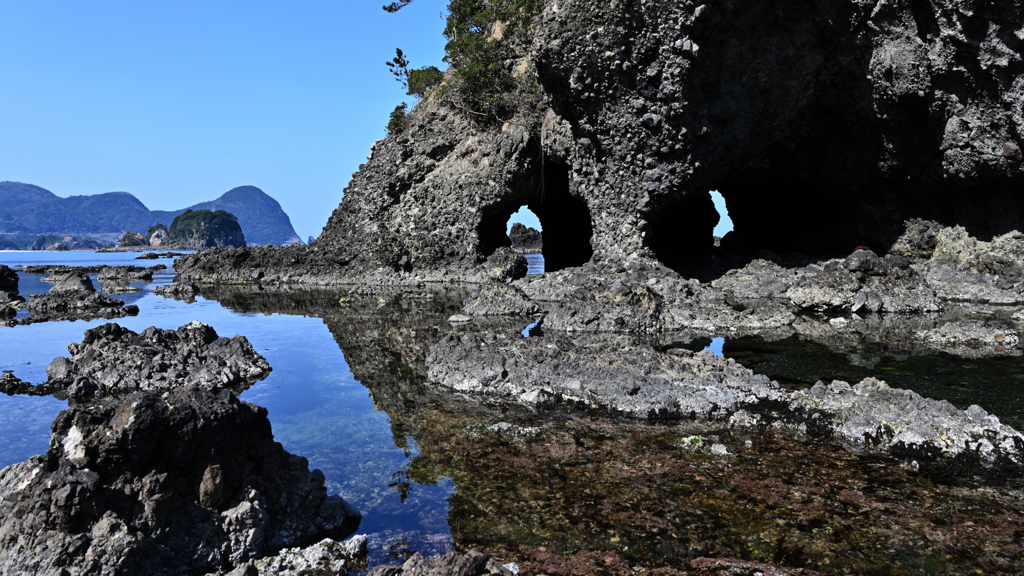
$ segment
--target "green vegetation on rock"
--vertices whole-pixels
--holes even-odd
[[[245,245],[245,238],[237,217],[223,210],[212,211],[208,210],[188,210],[174,219],[169,230],[170,234],[169,245],[199,249],[211,247],[239,247]]]
[[[154,234],[159,231],[168,232],[170,231],[165,225],[161,223],[157,223],[156,225],[148,228],[146,236],[146,240],[151,240]]]
[[[396,59],[387,64],[409,92],[422,97],[434,86],[438,86],[437,93],[446,101],[483,124],[489,124],[509,120],[517,114],[536,109],[540,102],[540,89],[525,60],[534,21],[543,4],[542,0],[450,0],[444,34],[447,40],[445,61],[452,66],[447,78],[437,68],[427,67],[409,71],[403,52],[398,49]],[[401,0],[383,7],[387,12],[395,12],[408,5],[413,0]]]
[[[147,238],[143,236],[140,232],[130,231],[124,234],[119,240],[118,244],[123,247],[144,246],[148,245]]]

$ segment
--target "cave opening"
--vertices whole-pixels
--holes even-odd
[[[585,201],[572,195],[570,189],[569,168],[565,164],[548,161],[544,169],[542,177],[528,183],[527,187],[508,199],[484,209],[478,229],[481,250],[485,256],[489,256],[500,247],[512,245],[509,235],[511,217],[524,207],[535,215],[543,236],[541,252],[545,272],[552,272],[585,264],[591,259],[593,252],[591,241],[593,230],[590,212]]]
[[[710,255],[715,246],[716,228],[722,219],[711,192],[707,191],[702,193],[677,193],[666,195],[656,202],[646,217],[647,225],[644,231],[644,243],[664,265],[677,270],[701,263]],[[721,203],[724,210],[724,198]]]

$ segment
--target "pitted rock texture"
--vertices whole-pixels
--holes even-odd
[[[510,315],[527,316],[536,314],[540,311],[540,307],[526,296],[519,288],[495,281],[491,281],[483,285],[476,297],[468,301],[462,309],[465,314],[486,316],[501,315]]]
[[[138,334],[111,322],[85,332],[82,342],[68,345],[71,358],[57,357],[47,367],[47,388],[66,389],[69,396],[79,400],[98,399],[111,396],[122,397],[137,391],[162,391],[189,386],[196,386],[215,391],[227,388],[239,391],[266,377],[272,371],[269,363],[256,352],[244,336],[220,337],[212,327],[196,321],[175,330],[166,330],[150,327]]]
[[[358,572],[364,570],[368,538],[364,535],[356,535],[342,543],[328,538],[305,548],[299,547],[282,549],[277,555],[249,562],[226,573],[226,576],[315,576],[323,575],[346,576],[352,571]]]
[[[369,571],[367,576],[447,576],[451,575],[468,576],[519,576],[497,561],[475,550],[462,554],[454,551],[444,555],[425,557],[419,553],[413,555],[401,565],[385,566],[378,566]]]
[[[791,409],[818,411],[831,414],[834,419],[827,423],[836,438],[858,447],[878,448],[904,458],[915,458],[924,462],[950,458],[965,465],[980,464],[984,467],[998,467],[1019,472],[1024,464],[1024,436],[1009,426],[1001,424],[998,418],[976,405],[960,410],[948,402],[925,398],[909,390],[890,388],[884,381],[868,378],[853,386],[843,381],[834,381],[829,385],[819,382],[812,389],[793,392]]]
[[[544,256],[550,271],[592,262],[607,265],[654,259],[676,268],[698,260],[713,250],[712,230],[718,219],[708,191],[718,189],[726,199],[736,229],[722,241],[733,250],[845,254],[858,245],[890,246],[909,217],[960,225],[983,240],[1024,226],[1019,190],[1024,180],[1024,162],[1018,159],[1024,136],[1024,8],[1017,1],[971,6],[959,0],[878,2],[829,0],[811,5],[795,0],[756,4],[733,1],[704,4],[667,1],[548,0],[534,23],[532,43],[516,64],[535,73],[547,110],[485,128],[433,97],[411,110],[406,126],[374,144],[320,237],[309,248],[217,252],[180,259],[182,279],[260,280],[329,283],[376,273],[388,278],[462,279],[475,272],[493,251],[510,243],[504,229],[510,213],[525,205],[538,215],[544,231]],[[807,222],[824,223],[815,234],[807,234]]]
[[[430,349],[426,361],[430,383],[495,403],[599,411],[640,419],[689,419],[704,422],[727,422],[732,426],[775,426],[837,438],[857,450],[876,451],[903,459],[931,463],[969,473],[994,470],[998,473],[1018,474],[1024,470],[1024,436],[975,405],[961,411],[948,402],[924,398],[912,391],[892,388],[870,377],[854,387],[840,381],[788,393],[775,382],[711,351],[695,353],[683,350],[659,351],[624,337],[600,335],[523,337],[471,332],[463,335],[450,334]]]
[[[426,360],[429,381],[459,392],[467,392],[502,400],[541,406],[563,404],[642,418],[687,418],[722,419],[744,406],[770,400],[783,401],[786,394],[765,376],[757,375],[730,359],[717,358],[710,352],[694,354],[684,350],[661,353],[623,337],[592,335],[569,338],[558,336],[531,338],[483,333],[450,334],[431,348]]]
[[[0,470],[0,574],[51,575],[162,575],[193,574],[224,570],[283,547],[308,544],[325,535],[343,537],[355,529],[360,514],[339,496],[327,497],[323,473],[309,470],[306,459],[287,453],[273,438],[266,410],[239,400],[226,390],[216,394],[202,388],[190,387],[161,395],[145,392],[133,394],[118,405],[63,410],[54,422],[48,453]]]
[[[956,356],[968,358],[976,358],[1002,356],[1021,356],[1019,335],[1016,331],[1002,323],[990,321],[966,320],[946,323],[939,328],[917,332],[917,338],[928,347]]]
[[[20,323],[30,323],[48,321],[106,318],[111,319],[137,315],[139,311],[138,305],[125,305],[123,301],[107,295],[83,290],[67,290],[62,292],[31,296],[25,307],[33,318],[14,321]]]

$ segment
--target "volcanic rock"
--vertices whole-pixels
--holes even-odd
[[[540,308],[537,304],[529,299],[519,288],[495,281],[491,281],[483,285],[478,295],[464,305],[463,312],[468,315],[514,315],[525,316],[538,313]]]
[[[68,345],[71,358],[57,357],[46,367],[49,388],[66,388],[72,399],[85,400],[112,396],[121,397],[136,391],[163,391],[189,386],[199,387],[213,391],[228,388],[238,392],[267,376],[272,369],[265,359],[256,352],[244,336],[238,335],[231,338],[219,337],[213,328],[196,321],[174,330],[166,330],[150,327],[138,334],[112,322],[86,331],[82,342]]]
[[[464,555],[454,551],[444,555],[425,557],[419,553],[413,555],[401,565],[384,565],[378,566],[368,572],[367,576],[446,576],[450,575],[471,576],[517,576],[517,574],[495,560],[475,550],[471,550]]]
[[[1003,324],[991,321],[966,320],[947,323],[940,328],[917,332],[917,338],[929,347],[953,355],[966,358],[976,358],[1022,354],[1019,348],[1020,340],[1017,332]]]
[[[325,535],[344,537],[358,525],[359,513],[339,496],[327,497],[323,473],[309,470],[306,459],[287,453],[273,438],[266,410],[238,400],[228,391],[216,393],[192,385],[162,394],[138,391],[118,404],[63,410],[54,421],[48,453],[0,470],[0,569],[6,574],[128,575],[133,574],[172,575],[223,570],[287,546],[308,544]]]

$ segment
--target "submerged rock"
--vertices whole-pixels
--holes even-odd
[[[966,358],[976,358],[1022,354],[1018,347],[1020,340],[1017,332],[1003,324],[991,321],[965,320],[946,323],[943,327],[917,332],[917,338],[927,346],[946,353]]]
[[[213,328],[196,321],[175,330],[165,330],[152,327],[137,333],[112,323],[86,331],[82,342],[68,345],[71,358],[57,357],[47,367],[47,387],[54,389],[66,388],[69,396],[78,400],[89,400],[113,396],[120,397],[138,391],[164,391],[192,385],[214,391],[227,388],[239,391],[266,377],[272,371],[269,363],[256,352],[244,336],[237,335],[231,338],[219,337]]]
[[[359,513],[339,496],[327,497],[323,473],[309,470],[307,459],[289,454],[274,439],[265,409],[240,401],[229,392],[214,393],[201,387],[191,386],[161,394],[137,392],[118,404],[63,410],[53,423],[50,447],[46,454],[0,470],[0,569],[4,574],[130,575],[139,574],[168,575],[204,573],[232,567],[286,546],[303,545],[326,535],[343,538],[358,526]]]

